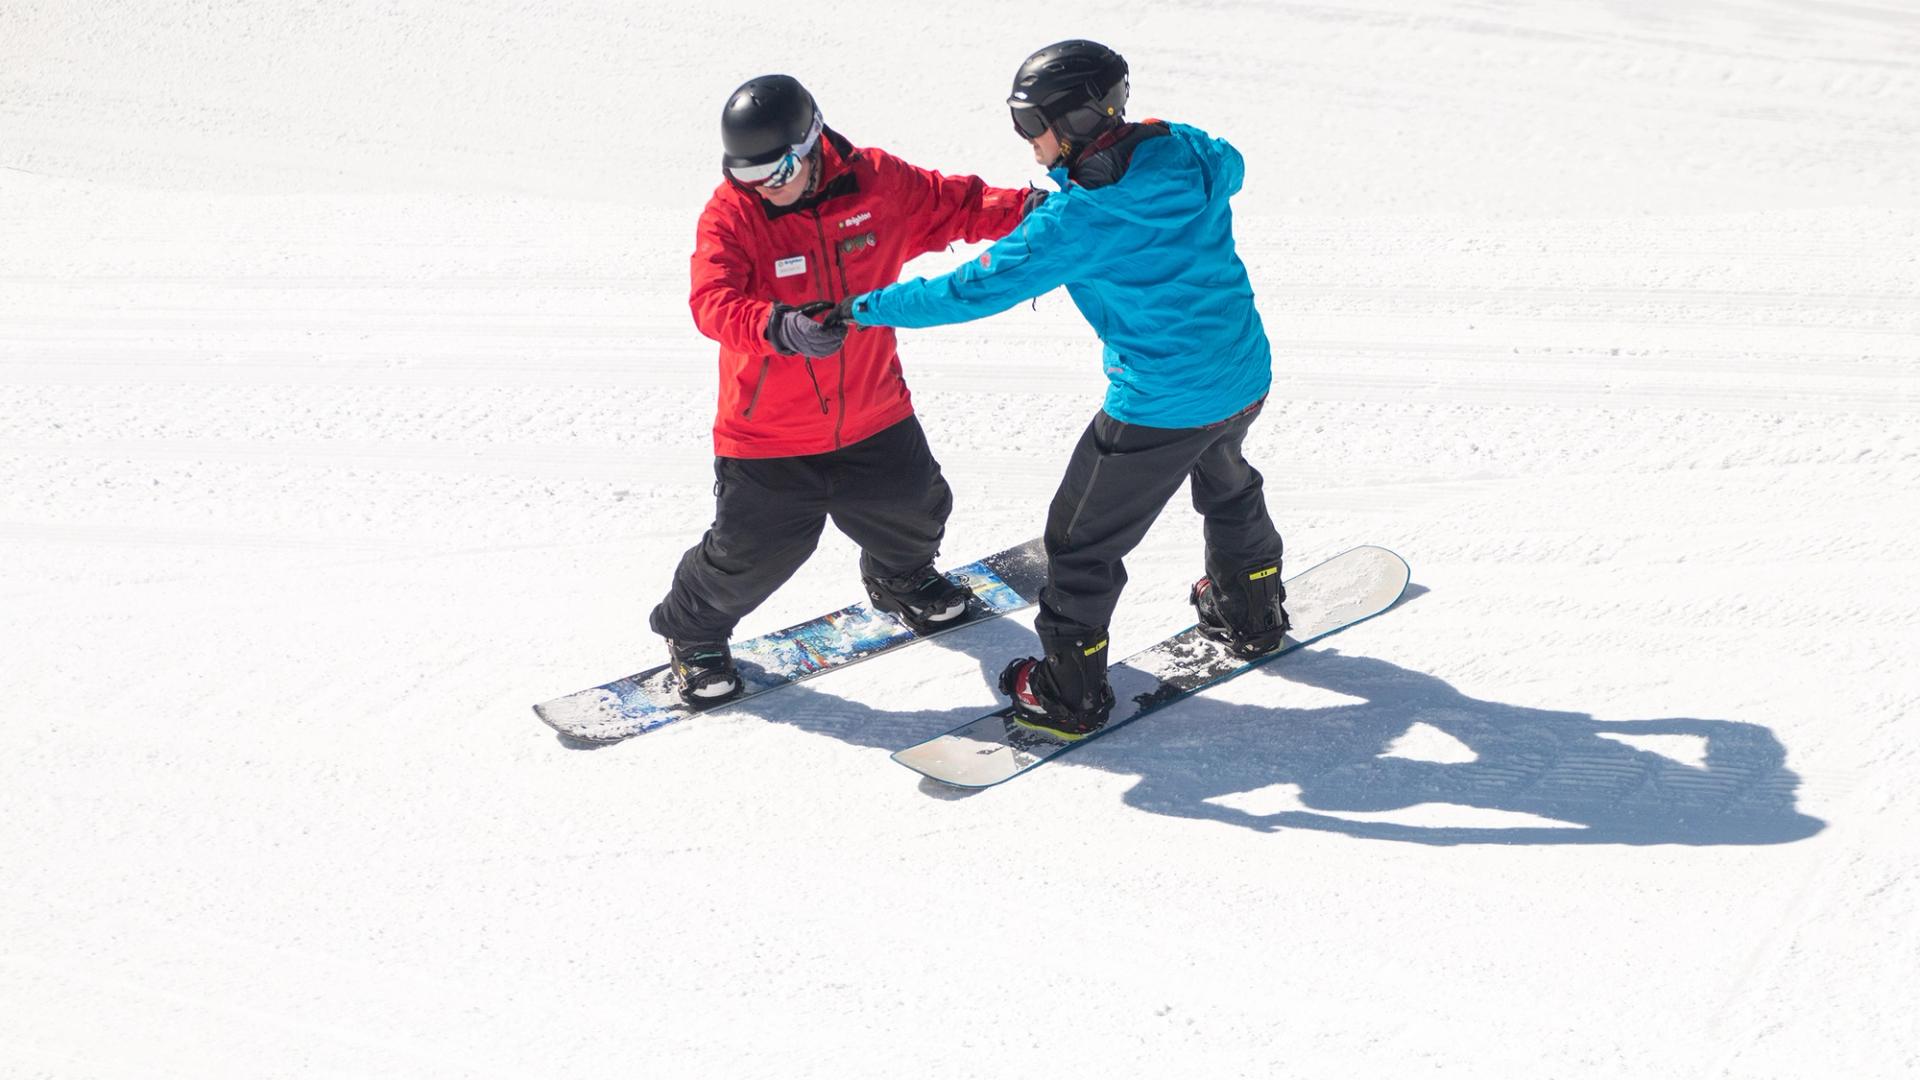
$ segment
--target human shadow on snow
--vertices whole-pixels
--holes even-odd
[[[1825,826],[1796,808],[1797,776],[1785,767],[1785,749],[1768,729],[1752,723],[1682,717],[1610,722],[1583,713],[1542,709],[1471,698],[1440,679],[1380,660],[1312,647],[1292,659],[1243,677],[1283,680],[1353,700],[1313,708],[1275,709],[1195,699],[1178,722],[1140,730],[1132,747],[1088,745],[1080,764],[1141,773],[1125,800],[1142,809],[1263,829],[1313,829],[1365,838],[1448,844],[1476,843],[1757,845],[1805,840]],[[1268,812],[1233,807],[1234,796],[1273,787],[1290,784],[1298,791],[1267,793],[1288,806]],[[1415,824],[1421,818],[1471,818],[1474,810],[1530,816],[1511,824]],[[1652,746],[1681,749],[1687,761],[1617,740],[1664,736]],[[1398,813],[1401,821],[1351,817]],[[1403,752],[1445,759],[1422,761]],[[1414,747],[1396,750],[1404,736]]]
[[[1313,687],[1339,700],[1311,707],[1269,707],[1221,701],[1202,693],[1074,749],[1043,768],[1096,768],[1140,777],[1124,801],[1142,810],[1263,830],[1311,829],[1363,838],[1437,844],[1639,844],[1756,845],[1799,841],[1819,832],[1825,824],[1796,808],[1797,775],[1785,767],[1785,747],[1762,725],[1682,717],[1626,721],[1470,698],[1439,678],[1387,662],[1311,645],[1240,677]],[[898,750],[986,712],[978,702],[941,710],[889,711],[842,699],[803,684],[737,710],[859,745]],[[942,646],[975,658],[989,683],[1008,657],[1033,651],[1034,635],[1016,623],[999,621],[949,635]],[[926,780],[922,789],[942,799],[977,795]],[[1677,758],[1617,741],[1650,736]],[[1525,816],[1500,822],[1460,821],[1489,811]],[[1346,816],[1396,814],[1401,820]]]

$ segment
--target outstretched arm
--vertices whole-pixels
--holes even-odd
[[[904,207],[910,208],[911,219],[919,230],[914,255],[940,250],[956,242],[973,242],[1004,237],[1020,223],[1025,193],[1018,189],[994,188],[975,176],[947,176],[935,171],[923,169],[885,154],[878,161],[891,197]]]
[[[974,259],[944,276],[898,283],[855,298],[850,306],[852,320],[864,325],[918,328],[963,322],[992,315],[1065,284],[1072,278],[1071,247],[1050,204],[1042,204],[1019,228]]]

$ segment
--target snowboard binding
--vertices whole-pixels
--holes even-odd
[[[1048,655],[1043,658],[1025,657],[1013,661],[1000,673],[999,686],[1013,704],[1011,719],[1020,726],[1070,742],[1087,737],[1105,727],[1116,699],[1106,675],[1107,637],[1104,629],[1070,635],[1041,634]]]
[[[1286,590],[1279,577],[1278,562],[1270,565],[1244,569],[1229,576],[1239,585],[1231,594],[1209,576],[1199,579],[1192,588],[1189,599],[1197,611],[1200,633],[1224,645],[1235,655],[1243,659],[1253,659],[1279,649],[1291,624],[1285,608]]]
[[[744,685],[726,642],[680,642],[669,639],[668,644],[671,670],[676,691],[685,704],[697,709],[710,708],[738,696]]]
[[[862,576],[872,606],[879,610],[893,614],[914,631],[921,634],[955,625],[967,616],[973,593],[969,588],[956,583],[930,564],[918,571],[897,577]]]

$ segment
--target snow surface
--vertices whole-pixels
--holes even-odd
[[[327,4],[7,0],[0,25],[0,1075],[10,1077],[1907,1077],[1920,1072],[1914,533],[1920,487],[1920,7],[1908,0],[1520,4],[1501,0],[806,5],[338,0]],[[773,69],[802,76],[839,129],[923,164],[1017,185],[1037,176],[1000,105],[1013,67],[1035,46],[1082,34],[1113,43],[1133,64],[1135,114],[1181,118],[1233,139],[1249,160],[1237,229],[1277,351],[1274,400],[1250,441],[1296,568],[1363,542],[1394,547],[1414,568],[1412,597],[1390,615],[977,796],[926,787],[886,756],[995,704],[991,674],[1033,639],[1011,619],[597,752],[563,748],[528,706],[660,660],[643,618],[708,520],[713,348],[690,325],[684,295],[695,214],[717,178],[716,113],[737,81]],[[909,380],[958,499],[946,556],[958,563],[1031,535],[1101,384],[1095,342],[1062,294],[980,323],[904,335]],[[1143,543],[1112,636],[1121,656],[1190,622],[1183,595],[1200,566],[1197,520],[1178,499]],[[852,546],[838,536],[742,632],[783,626],[857,596]]]

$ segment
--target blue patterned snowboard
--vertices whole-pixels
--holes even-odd
[[[973,590],[970,613],[953,626],[928,634],[917,634],[891,615],[859,603],[760,637],[731,643],[745,686],[741,694],[715,707],[719,708],[916,642],[1035,604],[1045,580],[1046,562],[1041,540],[1036,539],[949,572]],[[570,738],[591,743],[611,743],[642,734],[699,712],[677,697],[666,664],[621,679],[534,706],[535,713],[544,723]]]
[[[937,781],[957,787],[980,788],[1002,783],[1052,758],[1203,689],[1295,649],[1384,612],[1400,599],[1409,580],[1409,567],[1396,553],[1371,545],[1350,550],[1288,579],[1286,607],[1293,627],[1280,649],[1252,661],[1242,660],[1192,627],[1128,657],[1108,671],[1117,703],[1107,724],[1093,735],[1070,742],[1015,724],[1008,706],[892,755],[894,760]]]

